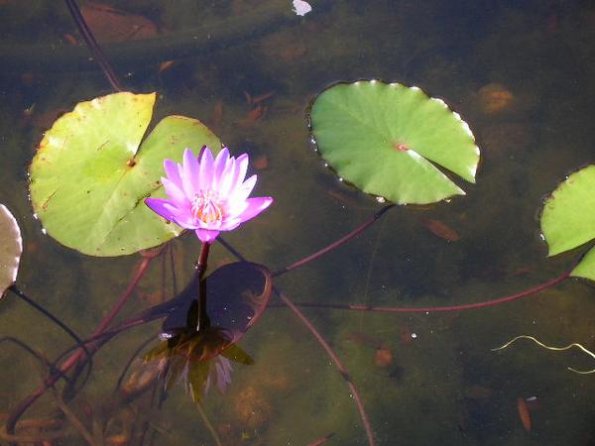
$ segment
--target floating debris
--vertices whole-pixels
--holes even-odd
[[[478,93],[480,106],[483,112],[488,115],[495,114],[505,111],[511,108],[515,101],[514,95],[504,86],[498,83],[490,83],[479,89]]]
[[[582,345],[578,343],[573,343],[563,347],[555,347],[549,346],[543,343],[537,339],[531,336],[525,335],[521,335],[512,339],[503,345],[498,347],[491,350],[494,351],[502,350],[508,347],[515,342],[520,339],[526,339],[530,340],[534,342],[540,346],[546,349],[554,351],[563,351],[568,350],[574,347],[579,349],[588,355],[595,359],[595,353],[589,350]],[[567,369],[578,374],[591,374],[595,373],[595,368],[590,370],[578,370],[571,367],[567,367]]]
[[[532,422],[530,413],[529,408],[525,399],[520,397],[517,400],[517,407],[519,418],[526,432],[530,432],[532,427]]]
[[[436,236],[450,242],[457,241],[461,238],[458,232],[446,224],[438,220],[434,219],[427,218],[423,218],[419,221],[426,229]]]
[[[299,16],[304,16],[308,13],[312,11],[312,7],[308,2],[301,0],[293,0],[293,11]]]

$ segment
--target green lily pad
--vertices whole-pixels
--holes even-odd
[[[0,299],[5,292],[16,280],[19,265],[22,252],[22,241],[20,229],[16,220],[10,211],[2,204],[0,204]]]
[[[315,100],[311,108],[310,121],[313,137],[322,156],[339,176],[365,192],[383,197],[395,203],[429,203],[438,201],[454,195],[463,195],[464,191],[439,169],[437,164],[473,184],[479,159],[479,151],[468,125],[440,99],[430,98],[417,87],[407,87],[397,83],[387,84],[377,81],[359,81],[351,84],[337,84],[322,92]]]
[[[161,120],[141,144],[152,117],[156,95],[122,92],[79,103],[72,111],[60,117],[46,133],[30,166],[30,192],[34,210],[48,234],[64,245],[89,255],[102,256],[115,256],[129,254],[158,245],[178,235],[181,229],[155,215],[144,203],[144,198],[151,196],[165,196],[160,184],[160,178],[163,174],[163,160],[167,158],[180,162],[184,148],[189,147],[197,152],[204,145],[208,145],[215,153],[222,147],[219,139],[205,126],[197,120],[180,116],[169,116]]]
[[[549,249],[549,255],[552,256],[575,248],[595,239],[595,165],[591,165],[572,174],[554,190],[552,194],[546,199],[541,218],[541,228]],[[575,268],[572,272],[572,276],[583,277],[595,281],[595,248],[592,248]]]

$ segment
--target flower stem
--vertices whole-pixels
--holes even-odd
[[[26,295],[16,284],[12,284],[8,289],[20,298],[29,305],[41,313],[52,321],[56,324],[73,339],[77,342],[88,355],[89,353],[84,345],[83,341],[69,326],[48,310],[41,305],[37,303],[31,298]]]
[[[86,342],[81,343],[87,347],[87,350],[83,349],[77,342],[76,350],[58,366],[58,370],[43,380],[43,383],[28,396],[14,407],[6,419],[5,424],[5,430],[7,435],[14,435],[17,422],[23,413],[51,387],[68,371],[79,364],[82,359],[88,357],[88,350],[92,353],[98,348],[91,345]],[[106,317],[105,316],[90,337],[97,337],[106,331],[108,327],[125,303],[129,298],[140,280],[144,275],[152,259],[158,255],[162,250],[156,250],[145,254],[125,292],[119,297],[115,305]]]
[[[399,313],[421,313],[444,312],[454,312],[470,310],[491,307],[511,302],[527,297],[535,295],[543,291],[554,287],[571,277],[572,270],[569,270],[554,278],[530,288],[510,295],[485,301],[463,304],[443,306],[413,307],[395,307],[375,306],[364,304],[341,304],[310,302],[296,302],[295,305],[301,307],[313,307],[342,310],[346,310],[366,312]]]
[[[79,8],[75,0],[65,0],[70,13],[91,53],[104,73],[111,86],[114,90],[119,92],[124,90],[114,70],[105,54],[97,42],[93,34]]]
[[[331,251],[352,240],[373,224],[387,211],[395,206],[394,204],[388,204],[383,207],[372,215],[368,220],[347,234],[339,239],[316,252],[306,257],[278,270],[272,273],[273,277],[277,277],[302,266],[321,257]]]
[[[196,330],[197,332],[209,326],[209,320],[206,311],[207,299],[206,282],[202,280],[207,267],[207,260],[210,248],[210,243],[203,241],[200,254],[196,267],[196,274],[198,279],[197,302],[197,323]]]

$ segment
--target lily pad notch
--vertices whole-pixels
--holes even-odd
[[[480,156],[480,152],[468,124],[441,99],[430,97],[417,87],[408,87],[401,84],[372,80],[336,84],[323,91],[312,103],[309,118],[313,140],[323,158],[338,175],[364,192],[379,196],[398,204],[424,204],[436,202],[465,192],[444,173],[441,168],[448,170],[470,183],[474,183]]]
[[[142,202],[148,196],[165,197],[160,181],[164,158],[181,161],[184,149],[188,147],[196,153],[205,145],[218,153],[222,143],[206,126],[196,119],[173,115],[165,117],[145,136],[152,118],[156,94],[137,94],[121,92],[78,103],[74,110],[61,116],[45,134],[30,167],[30,195],[34,210],[49,235],[65,246],[89,255],[100,256],[113,256],[126,255],[164,243],[181,233],[179,228],[154,215]]]

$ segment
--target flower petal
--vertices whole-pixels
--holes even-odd
[[[217,192],[220,197],[225,197],[229,195],[230,187],[233,180],[234,174],[236,170],[236,161],[234,157],[230,157],[227,162],[224,170],[219,180],[217,188]]]
[[[271,205],[273,201],[273,197],[255,197],[247,199],[248,205],[244,211],[238,216],[242,222],[244,222],[254,217],[263,211]]]
[[[219,231],[216,231],[205,229],[200,228],[195,230],[195,232],[198,238],[204,243],[212,243],[216,239],[219,234]]]
[[[168,178],[161,177],[161,182],[163,186],[168,197],[179,206],[184,203],[188,202],[187,196],[177,183]]]
[[[198,181],[196,187],[196,191],[206,191],[211,189],[212,185],[213,176],[214,164],[213,156],[211,150],[205,146],[201,152],[200,157],[198,161],[199,166],[198,177]]]
[[[237,189],[241,186],[245,179],[249,163],[249,159],[247,154],[243,154],[237,158],[235,164],[235,173],[230,185],[229,193],[234,194]]]
[[[146,198],[144,201],[147,206],[156,213],[167,220],[174,221],[177,210],[170,200],[163,199],[157,198]]]
[[[182,181],[180,176],[179,165],[170,159],[166,159],[163,164],[164,164],[164,170],[168,179],[173,182],[177,185],[179,189],[183,190]]]
[[[155,198],[146,198],[145,203],[149,208],[162,217],[167,220],[173,222],[182,228],[194,230],[199,226],[191,213],[189,204],[182,204],[179,208],[176,203],[170,200]]]
[[[193,153],[191,149],[187,148],[184,150],[182,169],[180,173],[184,191],[189,199],[191,200],[197,192],[199,169],[199,165],[197,157]]]
[[[243,223],[243,220],[238,217],[232,217],[234,218],[229,218],[222,222],[221,226],[219,229],[222,231],[230,231],[236,229],[239,225]]]
[[[242,185],[235,190],[232,199],[235,200],[246,200],[247,198],[253,190],[255,186],[257,179],[257,175],[253,175],[245,181],[244,181]]]
[[[215,190],[218,190],[219,186],[224,170],[229,159],[229,151],[227,147],[223,147],[218,154],[214,162],[214,166],[213,181],[212,185]]]
[[[199,223],[194,217],[191,211],[189,206],[186,206],[185,209],[178,209],[172,221],[183,228],[188,229],[194,230],[199,227]]]

